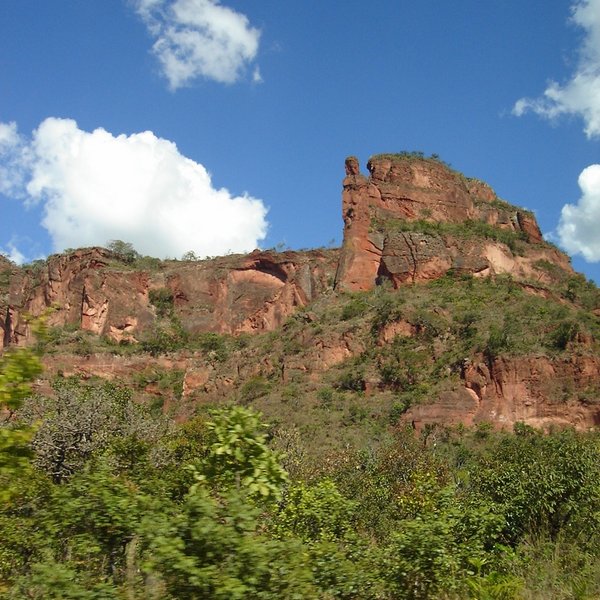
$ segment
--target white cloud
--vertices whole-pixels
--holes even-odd
[[[18,133],[16,122],[4,123],[0,122],[0,193],[5,195],[19,197],[22,191],[25,171],[28,158],[26,148],[21,137]]]
[[[516,102],[513,108],[513,114],[520,116],[530,111],[550,120],[554,120],[563,115],[572,115],[581,117],[584,122],[584,130],[587,138],[600,137],[600,0],[580,0],[572,6],[571,22],[584,29],[585,33],[580,51],[577,68],[571,79],[564,86],[552,80],[540,98],[522,98]]]
[[[17,131],[17,126],[15,122],[11,122],[9,123],[0,123],[0,153],[5,152],[10,149],[15,147],[19,142],[19,137]]]
[[[103,129],[87,132],[79,129],[74,120],[49,118],[41,123],[26,146],[26,151],[9,158],[26,172],[25,202],[42,203],[44,215],[42,224],[49,232],[55,252],[70,247],[102,245],[115,238],[132,243],[140,253],[161,257],[172,256],[178,257],[190,249],[201,256],[250,251],[267,235],[266,208],[262,201],[245,195],[235,197],[226,189],[214,189],[210,175],[203,166],[180,154],[174,143],[157,137],[150,131],[135,134],[114,136]]]
[[[21,265],[27,262],[25,255],[20,252],[12,240],[6,244],[6,248],[0,248],[0,254],[4,256],[10,260],[17,265]]]
[[[580,254],[589,262],[600,262],[600,237],[599,233],[600,227],[600,164],[594,164],[583,170],[577,180],[583,194],[576,205],[566,204],[562,210],[557,232],[561,245],[569,252],[573,254]]]
[[[189,84],[197,78],[207,78],[223,83],[232,83],[238,80],[256,57],[259,45],[260,31],[250,25],[246,16],[220,4],[219,0],[135,0],[136,10],[155,39],[153,50],[172,91]]]
[[[265,82],[260,71],[260,67],[256,66],[253,72],[252,79],[253,83],[258,84]]]

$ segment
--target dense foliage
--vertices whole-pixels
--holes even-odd
[[[430,444],[431,435],[416,436],[412,430],[398,432],[390,442],[374,453],[348,451],[328,456],[303,476],[290,478],[281,465],[284,457],[270,447],[268,426],[249,408],[234,406],[176,427],[152,416],[148,409],[133,402],[126,388],[115,384],[62,379],[48,398],[27,397],[27,383],[40,371],[36,357],[23,350],[3,357],[0,382],[3,405],[12,412],[1,431],[0,598],[112,599],[379,598],[595,598],[600,592],[600,437],[566,430],[546,435],[520,424],[513,433],[493,433],[485,426],[471,431],[443,429]]]

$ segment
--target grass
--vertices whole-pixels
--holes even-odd
[[[527,239],[524,233],[493,226],[482,221],[468,220],[460,223],[438,222],[423,220],[410,221],[399,219],[372,219],[371,228],[381,232],[415,232],[429,235],[446,236],[464,239],[474,239],[481,238],[488,239],[502,243],[509,247],[515,253],[522,251],[522,245]]]
[[[382,153],[374,155],[369,158],[369,162],[373,160],[384,159],[395,161],[424,161],[431,162],[442,165],[448,169],[456,173],[449,163],[442,160],[438,155],[434,153],[428,156],[427,156],[421,151],[402,151],[398,153]]]

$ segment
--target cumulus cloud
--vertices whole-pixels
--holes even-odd
[[[589,138],[600,137],[600,0],[580,0],[572,6],[571,21],[585,31],[576,70],[571,79],[563,85],[551,80],[542,96],[537,98],[521,98],[514,105],[513,114],[520,116],[530,111],[550,120],[554,120],[563,115],[574,115],[583,119],[585,135]]]
[[[148,131],[136,134],[115,136],[101,128],[88,132],[79,129],[76,122],[68,119],[50,118],[43,121],[27,142],[13,148],[16,152],[0,155],[0,165],[15,163],[24,174],[22,190],[12,190],[13,195],[20,195],[26,202],[43,204],[43,224],[48,231],[56,252],[71,247],[103,245],[109,240],[118,239],[130,242],[141,253],[160,257],[179,256],[190,250],[201,256],[250,251],[267,235],[266,208],[262,201],[246,195],[234,196],[226,189],[215,189],[205,167],[180,154],[175,144]]]
[[[17,145],[19,141],[19,137],[17,131],[17,126],[15,122],[11,122],[9,123],[0,123],[0,152],[6,151],[13,148]]]
[[[600,164],[594,164],[583,170],[578,178],[578,182],[583,194],[576,205],[566,204],[562,209],[557,232],[561,245],[569,252],[573,254],[581,254],[587,262],[600,262],[600,238],[598,234],[600,221]]]
[[[25,256],[16,246],[13,239],[7,243],[5,248],[0,248],[0,254],[4,256],[14,263],[18,265],[24,264],[27,260]]]
[[[246,16],[220,4],[219,0],[134,0],[134,6],[155,41],[152,49],[160,64],[171,90],[175,90],[192,82],[198,78],[211,79],[221,83],[232,83],[238,80],[256,57],[259,45],[260,31],[250,25]],[[253,77],[254,82],[262,81],[259,70],[255,70]]]
[[[0,193],[10,196],[19,196],[23,186],[25,166],[27,163],[27,150],[20,135],[18,134],[16,122],[4,123],[0,122]]]

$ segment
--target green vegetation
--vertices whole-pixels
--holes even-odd
[[[463,239],[472,239],[485,238],[505,244],[515,253],[519,253],[523,250],[520,245],[526,241],[526,237],[523,233],[490,225],[482,221],[469,220],[459,223],[420,220],[414,221],[409,221],[397,219],[388,219],[381,221],[374,219],[371,226],[375,231],[398,232],[415,232],[429,235],[448,236]]]
[[[189,250],[182,255],[181,260],[191,262],[200,260],[200,258],[193,250]]]
[[[168,288],[150,289],[149,296],[149,302],[156,308],[157,316],[161,318],[172,316],[174,307],[174,296],[172,291]]]
[[[544,271],[554,280],[564,282],[571,276],[560,267],[549,261],[544,259],[540,259],[534,263],[535,267]]]
[[[116,259],[114,267],[122,269],[123,267],[130,269],[153,271],[159,270],[164,267],[164,261],[156,257],[141,255],[130,242],[125,242],[121,240],[112,240],[106,244],[107,249],[113,253]]]
[[[400,431],[376,452],[344,451],[325,455],[303,475],[290,476],[283,467],[284,456],[272,448],[270,429],[256,412],[240,407],[225,408],[177,427],[154,419],[141,405],[133,404],[127,389],[111,384],[57,381],[53,396],[28,400],[25,383],[39,370],[30,356],[4,359],[2,373],[17,373],[1,383],[4,403],[18,409],[3,427],[1,474],[3,485],[0,514],[0,598],[151,598],[162,599],[227,598],[416,599],[443,598],[595,598],[600,592],[600,436],[567,431],[545,435],[518,423],[514,433],[495,433],[488,428],[424,430],[420,438],[411,431]],[[34,433],[27,425],[42,414],[43,426]]]
[[[363,314],[368,310],[369,306],[365,298],[360,296],[352,298],[343,306],[341,315],[341,319],[345,321],[352,319]]]
[[[9,287],[11,276],[11,271],[8,267],[7,269],[0,271],[0,289],[4,289]]]
[[[153,328],[140,340],[140,349],[154,356],[156,356],[179,350],[185,347],[188,342],[188,334],[183,328],[180,321],[172,314],[169,320],[160,321],[154,324]]]
[[[120,260],[128,264],[134,263],[140,256],[131,243],[118,240],[112,240],[107,243],[107,249],[114,253],[118,258]]]
[[[394,161],[399,161],[403,160],[410,161],[425,161],[437,163],[442,165],[454,172],[450,164],[442,160],[439,155],[434,153],[427,157],[422,151],[403,151],[399,153],[382,153],[371,156],[369,160],[386,159]]]
[[[269,383],[263,376],[255,376],[247,380],[242,386],[240,392],[240,401],[243,403],[248,403],[267,394],[270,387]]]

